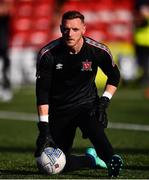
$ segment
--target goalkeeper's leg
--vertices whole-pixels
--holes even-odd
[[[84,120],[80,121],[80,127],[83,133],[87,135],[87,136],[90,140],[92,142],[93,146],[95,149],[99,158],[100,158],[106,163],[108,170],[108,175],[111,176],[118,176],[123,164],[122,160],[120,157],[120,156],[115,155],[114,152],[113,148],[106,135],[104,131],[104,127],[99,123],[98,118],[95,117],[91,119],[90,118],[86,116],[85,121],[84,123]],[[83,117],[82,118],[83,120]]]
[[[64,171],[71,171],[80,169],[85,168],[94,168],[95,166],[95,160],[92,158],[85,155],[85,154],[80,156],[76,155],[71,155],[71,153],[73,142],[75,135],[76,129],[78,126],[77,122],[76,124],[76,119],[79,119],[80,115],[79,113],[75,112],[73,117],[72,114],[61,115],[55,116],[56,118],[55,120],[53,117],[53,121],[50,122],[50,126],[51,132],[53,139],[57,146],[58,147],[65,153],[66,157],[66,165]]]

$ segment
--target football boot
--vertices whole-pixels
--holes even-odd
[[[117,177],[119,174],[121,170],[123,165],[123,161],[121,157],[120,156],[115,154],[115,156],[114,154],[108,164],[108,173],[109,177]]]
[[[99,158],[97,154],[95,149],[92,147],[88,147],[90,148],[87,148],[85,153],[86,155],[87,156],[92,158],[93,162],[93,167],[96,168],[102,168],[107,169],[107,165],[106,164],[103,160]]]

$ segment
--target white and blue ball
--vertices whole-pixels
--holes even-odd
[[[46,147],[48,148],[45,148],[41,155],[41,156],[36,158],[38,169],[43,172],[50,175],[51,174],[57,174],[61,172],[64,168],[66,163],[66,157],[62,150],[58,149],[60,148]]]

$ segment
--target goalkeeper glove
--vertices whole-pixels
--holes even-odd
[[[56,145],[52,138],[49,127],[49,124],[46,122],[39,122],[38,125],[39,133],[38,137],[36,141],[36,144],[35,157],[39,157],[45,148],[50,146],[51,147],[57,148],[56,147]]]
[[[110,101],[109,98],[108,98],[104,96],[102,96],[99,100],[99,122],[104,126],[102,127],[106,128],[108,124],[108,120],[106,110],[108,107]]]

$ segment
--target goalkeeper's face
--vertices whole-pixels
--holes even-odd
[[[85,32],[86,28],[84,23],[78,18],[74,18],[76,19],[68,19],[64,20],[62,25],[61,26],[61,30],[63,38],[67,46],[71,48],[75,48],[75,47],[80,45],[82,41],[82,37]]]

